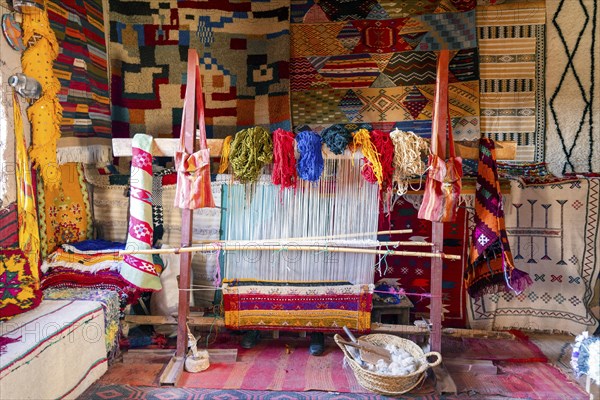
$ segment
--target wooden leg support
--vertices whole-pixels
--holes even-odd
[[[174,355],[170,360],[165,369],[161,375],[159,381],[160,386],[176,386],[180,378],[184,368],[185,357],[178,357]]]

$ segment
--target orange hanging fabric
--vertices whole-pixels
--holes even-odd
[[[198,56],[195,50],[189,49],[188,56],[187,83],[180,136],[180,148],[175,155],[175,167],[177,171],[177,186],[174,206],[185,209],[194,209],[206,207],[215,207],[210,182],[210,154],[207,146],[203,96]],[[186,138],[194,142],[197,123],[199,132],[200,150],[190,153],[186,151],[185,144]],[[197,108],[194,110],[194,103]]]
[[[429,156],[428,171],[422,203],[418,213],[418,218],[436,222],[453,222],[456,218],[462,184],[462,159],[456,156],[452,131],[452,125],[450,119],[448,102],[439,105],[440,89],[448,89],[448,59],[447,54],[440,54],[438,61],[436,100],[433,120],[431,144],[431,152]],[[449,144],[449,157],[447,162],[439,155],[437,143],[446,139],[446,135],[440,137],[446,129],[446,125]],[[440,112],[443,106],[447,109],[446,113]]]

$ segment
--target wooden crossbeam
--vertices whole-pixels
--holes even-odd
[[[157,138],[153,142],[153,147],[152,154],[156,157],[173,157],[179,146],[179,139]],[[516,142],[508,141],[496,142],[496,156],[498,160],[514,160],[516,153]],[[478,149],[476,141],[463,142],[456,142],[457,155],[467,159],[478,159]],[[131,156],[131,139],[125,138],[116,138],[112,140],[113,155],[116,157],[127,157]],[[329,159],[338,158],[358,158],[362,157],[362,153],[358,150],[355,154],[347,150],[341,155],[335,155],[324,145],[323,150],[324,156]],[[211,157],[215,158],[220,157],[223,143],[223,139],[207,139]],[[200,148],[198,142],[196,148]]]

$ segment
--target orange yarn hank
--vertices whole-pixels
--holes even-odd
[[[373,183],[377,182],[381,188],[383,184],[383,174],[382,165],[380,159],[380,155],[371,140],[371,136],[368,130],[364,129],[360,129],[353,134],[353,147],[356,151],[360,145],[364,158],[364,164],[361,171],[362,176],[369,182]]]

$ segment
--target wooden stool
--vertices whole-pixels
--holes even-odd
[[[382,315],[395,315],[395,324],[408,325],[410,322],[410,310],[413,306],[413,304],[408,297],[404,296],[400,299],[400,303],[394,304],[378,301],[373,301],[372,316],[372,321],[375,322],[381,323],[381,319]]]

